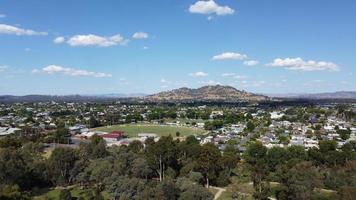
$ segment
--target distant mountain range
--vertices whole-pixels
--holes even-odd
[[[127,98],[138,97],[142,97],[147,96],[147,94],[141,93],[132,93],[128,94],[120,93],[109,93],[111,94],[106,94],[90,95],[83,95],[86,96],[93,96],[100,97],[117,98]]]
[[[345,91],[325,93],[303,94],[275,94],[263,95],[237,90],[236,88],[229,86],[216,85],[214,86],[206,86],[196,89],[186,88],[186,87],[169,91],[166,91],[151,95],[146,95],[141,93],[129,94],[118,94],[114,93],[110,94],[90,95],[28,95],[22,96],[4,95],[0,96],[0,103],[29,102],[47,102],[51,101],[62,102],[101,102],[124,101],[136,101],[159,102],[255,102],[266,101],[277,98],[278,99],[304,99],[319,100],[338,99],[342,100],[347,99],[356,100],[356,91]]]
[[[293,93],[285,94],[273,94],[267,95],[274,98],[291,98],[310,99],[356,99],[356,91],[340,91],[336,92],[319,93],[301,94],[297,94]]]
[[[139,94],[141,93],[133,94],[117,94],[113,93],[111,94],[89,95],[26,95],[22,96],[8,95],[0,95],[0,102],[4,103],[23,102],[47,102],[51,101],[72,102],[87,102],[108,101],[112,101],[122,99],[131,99],[146,96],[146,94]]]
[[[169,91],[162,92],[142,98],[147,101],[158,102],[176,102],[197,101],[204,101],[227,102],[252,101],[258,102],[259,101],[265,101],[269,99],[268,97],[261,95],[251,93],[244,91],[237,90],[236,88],[229,86],[216,85],[212,86],[206,86],[199,88],[195,89],[187,88],[186,87]]]

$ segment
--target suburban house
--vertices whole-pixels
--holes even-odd
[[[124,132],[118,131],[114,131],[112,132],[107,134],[99,135],[99,136],[103,138],[106,142],[111,143],[119,141],[124,135]]]

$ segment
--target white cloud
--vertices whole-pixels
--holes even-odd
[[[9,67],[5,65],[4,65],[0,65],[0,72],[6,71],[5,70]]]
[[[234,52],[224,52],[224,53],[217,55],[213,56],[212,59],[213,60],[243,60],[247,59],[247,55]]]
[[[217,81],[211,80],[207,81],[199,81],[198,83],[206,85],[221,85],[221,83]]]
[[[0,14],[0,18],[6,18],[6,15],[4,14]]]
[[[46,32],[38,32],[33,30],[27,29],[18,28],[18,27],[5,24],[0,24],[0,34],[5,34],[21,36],[24,35],[33,36],[37,35],[39,36],[48,35],[48,33]]]
[[[86,35],[75,35],[68,40],[67,43],[71,46],[91,46],[108,47],[118,45],[126,45],[128,41],[129,40],[125,39],[119,34],[109,37],[98,36],[93,34],[90,34]]]
[[[200,71],[198,72],[188,74],[193,77],[204,77],[208,76],[208,74],[204,72]]]
[[[256,60],[247,60],[242,63],[245,65],[250,66],[254,66],[258,64],[259,62]]]
[[[224,73],[220,76],[227,77],[228,77],[236,79],[246,79],[247,77],[248,76],[239,75],[235,73]]]
[[[142,49],[145,50],[149,49],[149,47],[147,46],[143,46]]]
[[[133,34],[132,37],[132,38],[137,39],[147,39],[149,37],[148,33],[144,32],[137,32]]]
[[[162,83],[167,83],[167,79],[166,81],[163,77],[160,81]]]
[[[65,42],[65,38],[61,36],[62,37],[57,37],[52,41],[57,44],[61,44],[61,43]]]
[[[29,52],[33,49],[30,48],[25,48],[24,51]]]
[[[56,65],[50,65],[40,69],[42,70],[35,69],[31,72],[35,73],[39,73],[41,72],[49,74],[62,74],[72,76],[86,76],[99,78],[108,77],[112,77],[112,75],[110,74],[99,72],[93,72],[85,70],[76,69],[64,67]]]
[[[312,61],[314,60],[304,61],[302,58],[298,57],[296,58],[287,58],[283,59],[279,58],[275,59],[272,63],[267,64],[267,66],[278,67],[280,67],[291,70],[306,71],[320,71],[324,70],[331,71],[338,71],[339,69],[338,65],[334,63],[330,62],[322,61]]]
[[[209,0],[207,1],[197,1],[195,4],[191,5],[190,4],[189,11],[190,13],[205,14],[211,14],[215,13],[217,15],[221,15],[219,16],[226,15],[230,15],[234,13],[235,12],[234,9],[231,8],[227,6],[221,6],[217,4],[214,0]]]
[[[230,77],[235,76],[235,73],[224,73],[220,76],[226,77]]]

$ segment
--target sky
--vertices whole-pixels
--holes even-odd
[[[148,94],[183,87],[195,88],[206,85],[229,85],[241,90],[266,94],[331,92],[336,91],[356,91],[356,0],[300,0],[296,1],[276,0],[267,1],[255,0],[153,0],[108,0],[104,1],[70,0],[57,1],[53,0],[0,0],[0,95],[48,94],[53,95],[83,94],[140,93]]]

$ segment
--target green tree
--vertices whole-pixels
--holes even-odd
[[[47,163],[48,165],[48,170],[50,177],[51,181],[55,184],[61,185],[66,184],[70,182],[70,171],[74,166],[77,159],[77,156],[74,149],[69,148],[56,148],[52,153]]]
[[[145,185],[144,189],[140,192],[139,191],[137,199],[140,200],[155,200],[160,199],[164,200],[166,199],[164,194],[161,188],[156,187],[152,186]]]
[[[219,169],[221,168],[220,165],[221,165],[220,160],[221,162],[221,154],[219,150],[215,145],[211,143],[207,143],[202,146],[200,154],[198,159],[197,160],[197,166],[198,171],[200,171],[204,177],[206,181],[206,187],[209,188],[210,182],[209,184],[210,179],[215,178]]]
[[[72,200],[71,192],[69,190],[65,189],[64,189],[60,191],[59,195],[59,199],[62,200]]]
[[[251,172],[251,177],[255,191],[253,195],[255,199],[263,200],[268,198],[268,194],[270,189],[269,182],[267,181],[267,177],[269,173],[269,171],[268,164],[266,159],[267,155],[267,148],[262,145],[263,144],[256,142],[258,143],[253,143],[248,146],[247,150],[244,155],[244,157],[248,165]]]
[[[268,151],[267,156],[267,160],[269,167],[272,170],[270,171],[274,171],[276,170],[278,166],[283,164],[287,161],[288,157],[287,152],[284,148],[276,147],[274,147],[269,150]]]
[[[182,192],[179,198],[179,200],[213,200],[213,195],[206,189],[205,188],[198,185],[191,185],[188,189]]]
[[[169,137],[161,137],[159,141],[150,145],[147,146],[146,151],[146,156],[149,166],[157,172],[157,173],[161,182],[164,178],[164,173],[166,169],[170,166],[175,164],[176,162],[177,148],[176,142],[174,142],[172,136],[167,136]]]
[[[18,185],[0,185],[0,199],[3,200],[30,200],[30,198],[28,194],[24,192],[23,193]]]
[[[320,172],[318,168],[314,167],[311,162],[302,162],[297,164],[293,167],[287,170],[287,172],[281,175],[281,179],[280,182],[282,186],[277,192],[277,199],[295,199],[306,200],[312,198],[314,189],[318,187],[322,187],[321,177],[322,177]]]
[[[142,149],[143,151],[143,147],[144,147],[142,143],[140,141],[136,140],[135,140],[131,142],[128,147],[129,151],[131,151],[135,153],[139,153]]]
[[[14,149],[7,148],[3,149],[0,148],[0,186],[1,184],[8,185],[16,185],[16,184],[23,188],[24,187],[28,185],[27,178],[26,168],[26,164],[20,154]]]
[[[140,158],[136,158],[133,162],[131,170],[132,175],[137,178],[143,178],[147,180],[148,176],[152,173],[152,171],[149,167],[147,162],[146,159],[142,158],[138,157]]]

